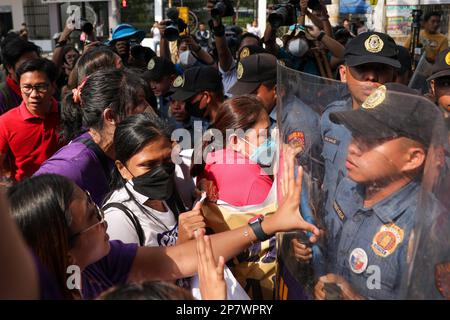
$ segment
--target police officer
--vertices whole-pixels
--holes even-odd
[[[432,75],[426,80],[429,81],[431,92],[436,102],[439,106],[445,117],[447,120],[449,118],[450,106],[450,48],[443,51],[437,55],[435,62],[432,67]]]
[[[347,299],[386,299],[401,298],[402,280],[407,270],[407,252],[411,231],[414,226],[416,209],[419,199],[420,183],[428,149],[432,141],[433,130],[441,116],[433,104],[425,98],[415,95],[416,91],[396,83],[389,83],[378,88],[369,96],[359,109],[331,113],[330,118],[333,123],[344,125],[351,133],[353,138],[348,148],[346,164],[348,178],[344,178],[337,188],[333,208],[327,213],[326,220],[327,232],[328,274],[320,278],[315,289],[316,299],[326,299],[330,284],[337,284],[340,298]]]
[[[150,80],[150,86],[153,92],[157,99],[157,109],[161,118],[170,122],[173,121],[170,117],[168,113],[169,105],[170,102],[168,96],[171,84],[177,75],[175,67],[173,63],[169,60],[163,58],[157,57],[153,57],[149,62],[147,68],[148,69],[145,73],[145,78]]]
[[[320,122],[323,145],[322,156],[325,163],[325,172],[323,186],[323,190],[326,196],[326,206],[332,204],[335,189],[340,179],[344,177],[346,173],[344,164],[347,156],[347,150],[351,137],[350,131],[345,126],[334,123],[329,118],[331,113],[339,111],[358,109],[371,92],[378,86],[395,80],[395,70],[401,66],[397,58],[397,47],[393,39],[384,33],[372,32],[366,32],[351,40],[345,47],[345,65],[341,65],[339,69],[341,81],[347,84],[349,95],[342,94],[339,100],[328,106],[322,115]]]
[[[200,66],[187,69],[184,74],[179,76],[173,81],[171,89],[172,93],[170,96],[172,100],[184,101],[186,110],[191,116],[203,119],[209,121],[210,123],[214,122],[218,107],[224,100],[224,95],[222,82],[222,78],[217,69],[211,66]]]

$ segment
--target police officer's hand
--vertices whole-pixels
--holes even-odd
[[[283,152],[284,161],[283,162],[283,177],[281,182],[283,195],[283,200],[270,221],[263,221],[263,228],[269,228],[267,234],[271,234],[279,231],[300,230],[309,231],[313,234],[309,239],[312,243],[316,242],[319,235],[319,229],[315,226],[305,221],[299,212],[300,212],[300,199],[302,187],[302,182],[303,170],[301,166],[298,169],[298,174],[296,179],[294,172],[295,170],[294,162],[297,152],[291,147],[284,145]],[[270,223],[274,224],[270,227]]]
[[[180,244],[190,240],[194,239],[194,230],[205,230],[206,225],[204,217],[201,211],[201,202],[197,202],[197,203],[191,211],[185,212],[180,214],[178,220],[178,235],[177,244]]]
[[[295,238],[291,240],[292,251],[293,251],[294,256],[298,262],[303,263],[308,263],[311,261],[312,257],[312,248],[305,244],[300,242],[299,240]]]
[[[315,298],[318,300],[326,300],[326,292],[324,289],[326,283],[335,283],[339,287],[341,291],[341,295],[342,299],[347,300],[363,300],[364,297],[355,292],[349,283],[341,276],[331,273],[324,276],[320,277],[316,285],[314,290]]]
[[[210,238],[204,235],[204,230],[195,231],[195,235],[197,246],[197,258],[198,268],[199,284],[202,300],[226,300],[227,296],[227,289],[224,277],[224,268],[225,264],[224,257],[220,255],[217,265],[214,257]]]

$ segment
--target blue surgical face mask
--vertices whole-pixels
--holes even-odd
[[[271,138],[267,138],[264,142],[258,146],[254,145],[245,139],[241,139],[253,147],[254,151],[250,154],[249,159],[254,162],[258,163],[262,167],[267,167],[272,165],[276,150],[276,145],[275,141]]]

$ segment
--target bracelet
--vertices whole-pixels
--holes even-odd
[[[316,40],[318,41],[322,41],[323,37],[327,34],[323,31],[321,31],[317,37]]]

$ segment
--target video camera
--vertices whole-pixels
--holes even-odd
[[[168,18],[170,21],[166,26],[166,28],[164,32],[164,37],[169,41],[174,41],[178,39],[180,34],[186,30],[188,26],[187,25],[183,20],[179,18],[179,13],[177,9],[175,8],[169,8],[166,14]]]
[[[299,0],[289,0],[284,3],[278,4],[273,6],[272,9],[275,11],[268,15],[268,21],[274,28],[278,28],[282,26],[288,26],[297,23],[297,11],[301,11],[300,10]],[[321,4],[319,0],[308,0],[308,7],[312,10],[318,10],[321,8]]]
[[[233,16],[235,13],[233,6],[233,2],[229,0],[216,0],[212,2],[214,2],[214,6],[211,10],[211,15],[213,18],[228,17]]]

